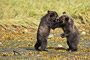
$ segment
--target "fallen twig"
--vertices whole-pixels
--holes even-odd
[[[13,50],[15,56],[16,54],[15,53],[19,54],[17,55],[22,55],[17,51]]]

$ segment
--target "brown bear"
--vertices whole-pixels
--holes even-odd
[[[67,50],[70,51],[68,50],[77,51],[78,48],[77,48],[80,38],[80,33],[77,27],[75,26],[74,21],[70,16],[65,13],[67,12],[63,12],[63,13],[58,19],[57,17],[57,22],[54,27],[54,28],[61,27],[63,29],[64,33],[62,34],[61,35],[62,38],[66,37],[67,39],[67,43],[69,47]]]
[[[55,21],[58,16],[57,12],[53,11],[48,11],[46,15],[41,18],[41,21],[38,28],[37,35],[37,41],[35,45],[36,46],[34,46],[37,51],[48,51],[46,50],[45,49],[47,45],[47,38],[50,32],[51,27],[53,29],[54,29],[53,26],[55,23]],[[38,48],[41,47],[41,49]]]

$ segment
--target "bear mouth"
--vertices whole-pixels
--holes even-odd
[[[54,29],[58,27],[55,26],[50,27],[54,30]]]

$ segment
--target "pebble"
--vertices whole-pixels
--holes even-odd
[[[83,31],[82,34],[86,34],[87,33]]]
[[[47,37],[50,38],[54,37],[53,34],[51,34]]]
[[[62,45],[58,44],[58,47],[64,47]]]
[[[0,44],[1,47],[3,45],[1,41]]]

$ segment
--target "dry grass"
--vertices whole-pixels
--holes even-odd
[[[0,0],[0,24],[6,25],[10,25],[11,26],[12,24],[15,25],[31,26],[32,22],[33,23],[37,25],[39,24],[40,20],[40,19],[43,15],[47,13],[47,10],[52,10],[56,11],[59,15],[64,11],[65,11],[69,14],[75,19],[76,19],[76,22],[80,24],[82,23],[86,23],[86,24],[90,23],[90,1],[88,0],[26,0],[28,1],[24,0]]]

